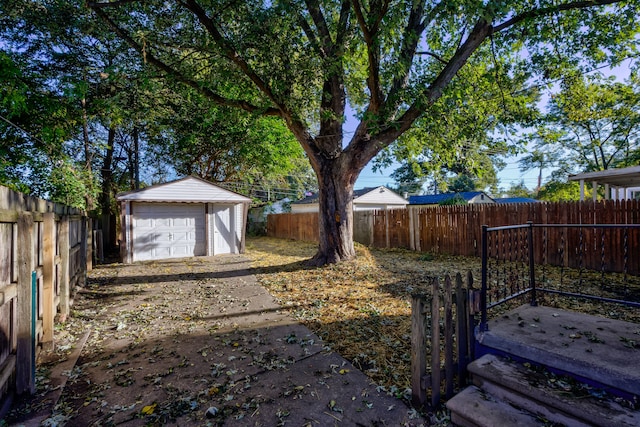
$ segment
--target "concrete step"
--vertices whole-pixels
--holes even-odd
[[[640,426],[640,411],[621,406],[615,399],[599,396],[600,391],[586,388],[577,382],[573,382],[574,386],[570,390],[570,382],[539,369],[492,355],[486,355],[470,364],[468,368],[475,385],[498,400],[506,401],[541,418],[557,423],[570,426],[626,426]],[[576,390],[580,391],[580,396],[576,396]]]
[[[465,389],[449,400],[446,404],[451,413],[451,420],[455,425],[463,427],[493,427],[504,426],[535,427],[548,426],[548,423],[532,414],[518,408],[502,400],[498,399],[473,385]]]
[[[640,396],[640,349],[638,345],[640,329],[638,324],[562,310],[551,307],[524,305],[491,320],[486,331],[480,332],[477,336],[480,347],[478,354],[488,353],[509,355],[516,359],[521,359],[568,373],[575,377],[588,379],[605,387],[621,396]]]

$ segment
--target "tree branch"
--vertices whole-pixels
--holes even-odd
[[[174,68],[157,58],[131,37],[128,32],[118,26],[104,11],[99,8],[93,8],[94,12],[121,38],[134,49],[140,53],[146,61],[165,73],[173,77],[182,83],[195,89],[217,104],[230,107],[239,108],[252,113],[259,112],[263,115],[274,116],[282,115],[278,109],[260,107],[241,100],[234,100],[223,97],[196,81],[187,77]]]
[[[335,53],[341,56],[344,52],[345,37],[346,37],[348,29],[350,10],[350,0],[343,0],[341,10],[338,26],[335,45],[340,49]]]
[[[231,46],[205,11],[196,0],[177,0],[195,15],[202,24],[226,57],[241,70],[268,99],[275,105],[280,117],[284,119],[286,124],[303,148],[309,157],[312,166],[315,170],[318,165],[318,161],[317,156],[321,153],[318,148],[316,139],[311,136],[306,127],[299,118],[294,115],[289,109],[286,104],[278,99],[266,82],[261,79],[241,57],[237,51]]]
[[[446,65],[448,63],[447,62],[444,58],[440,56],[435,53],[427,51],[420,51],[415,53],[417,55],[424,55],[433,57],[433,58],[442,63]]]
[[[316,35],[307,21],[304,16],[298,13],[298,21],[303,31],[306,35],[315,51],[316,51],[321,58],[326,58],[327,56],[326,52],[323,49]]]
[[[192,12],[201,23],[227,58],[239,68],[276,107],[284,117],[284,115],[291,117],[291,113],[285,105],[279,100],[265,81],[260,78],[242,58],[236,50],[231,46],[205,11],[196,0],[179,0],[186,8]]]
[[[396,122],[389,125],[376,136],[383,146],[387,146],[403,133],[410,128],[415,121],[424,111],[425,107],[434,103],[441,96],[444,89],[451,81],[457,73],[486,38],[492,33],[492,26],[482,17],[476,24],[467,38],[428,88],[424,90],[422,96],[408,108],[408,109]]]
[[[386,109],[389,116],[394,115],[401,103],[396,99],[399,92],[406,87],[409,78],[411,65],[412,65],[420,39],[429,21],[423,20],[424,6],[423,2],[419,0],[414,0],[412,7],[405,29],[397,62],[399,66],[399,70],[396,74],[387,98],[387,104]]]
[[[583,9],[592,7],[617,3],[624,0],[586,0],[584,1],[578,1],[549,7],[533,9],[515,16],[501,24],[494,27],[493,32],[499,32],[516,24],[525,20],[532,19],[551,14],[560,11],[564,11],[576,9]]]
[[[126,4],[138,2],[141,0],[115,0],[117,1],[103,2],[88,2],[88,6],[93,9],[99,8],[118,7],[123,5]]]
[[[326,55],[328,55],[333,45],[330,32],[327,25],[326,21],[318,3],[317,0],[306,0],[307,8],[319,34],[320,38],[320,44]]]
[[[325,72],[320,109],[320,131],[315,141],[325,157],[334,158],[342,151],[342,138],[343,134],[342,125],[346,101],[346,97],[343,80],[344,73],[342,62],[342,54],[344,50],[344,45],[339,43],[344,43],[349,13],[349,4],[347,0],[343,0],[336,37],[336,43],[333,42],[323,14],[316,0],[307,0],[308,10],[320,34],[322,49],[326,55],[324,68]]]
[[[353,6],[357,21],[361,29],[365,43],[367,47],[369,71],[368,73],[367,82],[370,94],[370,101],[367,111],[376,114],[381,106],[383,97],[379,74],[380,68],[380,54],[375,32],[378,28],[381,17],[376,19],[377,23],[369,29],[359,0],[352,0]]]

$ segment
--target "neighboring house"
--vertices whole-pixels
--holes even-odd
[[[248,209],[251,199],[216,186],[209,182],[193,176],[189,176],[172,182],[150,186],[139,190],[119,194],[115,197],[121,203],[121,226],[122,234],[120,246],[121,257],[124,264],[136,261],[196,256],[205,256],[229,253],[243,253],[245,246],[245,230]]]
[[[469,204],[488,203],[495,203],[495,200],[483,192],[480,191],[476,192],[445,193],[432,195],[412,196],[409,197],[409,205],[414,206],[414,205],[425,206],[437,206],[446,203],[452,199],[459,197],[461,198]]]
[[[593,189],[592,194],[593,201],[597,199],[597,190],[599,185],[603,185],[604,189],[605,199],[619,200],[636,198],[640,191],[640,165],[630,167],[593,172],[587,172],[575,175],[568,176],[569,181],[578,181],[580,184],[580,199],[585,200],[585,184],[591,183]]]
[[[536,203],[540,201],[532,198],[522,197],[509,197],[507,198],[498,198],[494,199],[496,203],[501,204],[527,203]]]
[[[405,208],[408,203],[406,199],[384,186],[373,188],[366,188],[358,190],[354,190],[353,195],[353,211],[370,210],[383,210],[401,208]],[[291,203],[291,213],[315,212],[319,211],[318,193],[304,199]]]

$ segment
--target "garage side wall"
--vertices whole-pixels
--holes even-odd
[[[131,235],[130,231],[131,227],[131,201],[121,201],[121,241],[119,242],[120,248],[120,253],[121,261],[127,264],[132,262]]]
[[[244,208],[244,204],[239,203],[234,206],[233,220],[234,226],[234,249],[235,253],[244,253],[244,248],[242,244],[243,241],[244,227],[246,215]]]

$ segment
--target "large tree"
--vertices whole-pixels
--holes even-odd
[[[321,0],[261,1],[198,0],[156,1],[117,0],[89,3],[98,16],[143,56],[144,60],[168,76],[196,89],[221,105],[240,108],[252,113],[281,117],[304,149],[317,176],[320,193],[320,247],[312,262],[319,265],[352,258],[355,253],[352,238],[352,191],[359,173],[378,153],[410,129],[419,118],[432,114],[434,104],[450,86],[456,75],[480,47],[490,42],[496,57],[510,57],[518,52],[530,59],[529,70],[551,75],[559,64],[592,59],[599,62],[619,60],[633,45],[637,27],[638,1],[620,2],[613,0],[573,1],[490,1],[486,2],[450,1]],[[359,124],[352,135],[345,135],[343,127],[348,103],[358,111]]]

